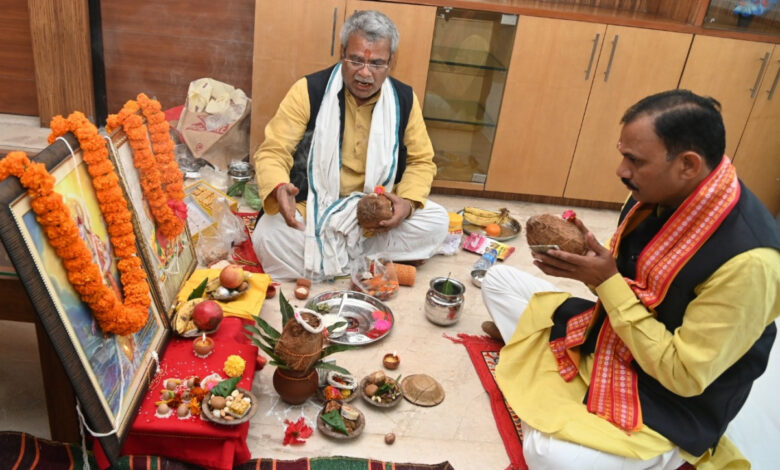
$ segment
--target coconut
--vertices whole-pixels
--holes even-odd
[[[382,194],[371,193],[364,196],[358,201],[357,208],[357,214],[358,224],[363,228],[368,230],[379,228],[379,222],[389,219],[393,216],[393,212],[392,201],[386,195]]]
[[[561,250],[576,254],[584,255],[587,251],[586,239],[584,235],[574,223],[552,214],[541,214],[529,218],[526,223],[526,237],[529,245],[557,245]]]

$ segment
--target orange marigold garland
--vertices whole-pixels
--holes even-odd
[[[144,107],[151,110],[150,115],[155,122],[149,124],[154,126],[154,137],[160,144],[156,149],[158,156],[153,153],[147,132],[147,127],[138,113],[140,106],[138,102],[129,100],[118,114],[109,115],[107,121],[107,131],[111,132],[121,126],[127,135],[133,151],[134,166],[138,169],[142,190],[159,231],[169,240],[174,239],[183,232],[186,215],[186,207],[182,201],[184,195],[181,182],[182,176],[173,158],[172,143],[163,144],[160,132],[164,126],[159,121],[159,114],[152,111],[152,104],[145,101],[151,101],[143,95]],[[167,152],[170,144],[171,152]],[[168,133],[167,139],[171,140]]]
[[[175,160],[174,149],[174,143],[170,135],[170,125],[166,119],[159,101],[148,98],[146,94],[142,93],[137,96],[137,101],[148,124],[148,128],[156,160],[161,172],[164,189],[170,200],[182,201],[185,196],[183,189],[183,177]]]
[[[69,280],[82,299],[91,309],[102,331],[122,335],[131,334],[138,331],[146,324],[150,302],[149,289],[141,261],[136,255],[135,238],[130,220],[131,216],[106,149],[104,141],[95,128],[82,113],[76,112],[65,119],[58,115],[51,121],[52,133],[49,137],[50,144],[70,130],[78,137],[83,156],[91,176],[101,211],[106,221],[115,255],[119,258],[118,265],[124,296],[123,303],[110,288],[104,284],[102,273],[92,260],[92,254],[79,235],[79,231],[61,195],[54,191],[55,178],[48,173],[44,164],[31,162],[25,153],[18,151],[9,153],[0,163],[0,180],[12,175],[18,177],[32,199],[31,205],[51,246],[62,260]]]

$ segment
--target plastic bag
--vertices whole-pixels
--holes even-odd
[[[394,264],[382,254],[376,254],[357,258],[352,264],[351,269],[351,277],[353,289],[383,300],[389,299],[395,296],[399,289],[399,285],[395,269]]]
[[[243,221],[231,211],[227,199],[220,197],[214,200],[212,207],[212,216],[216,224],[216,228],[210,233],[199,236],[196,246],[196,251],[199,261],[203,264],[207,266],[223,259],[228,259],[233,245],[241,243],[248,239]]]

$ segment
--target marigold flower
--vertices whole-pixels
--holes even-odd
[[[224,365],[223,369],[228,377],[238,377],[242,375],[244,371],[246,363],[244,359],[237,355],[229,355]]]

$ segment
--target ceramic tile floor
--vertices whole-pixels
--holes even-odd
[[[266,367],[256,375],[252,391],[260,400],[260,409],[251,422],[248,441],[253,456],[292,459],[304,456],[344,455],[402,462],[432,463],[447,460],[457,469],[505,469],[509,462],[493,418],[488,399],[463,346],[452,343],[443,334],[453,336],[458,333],[481,334],[480,324],[489,318],[481,298],[481,291],[469,282],[470,268],[478,256],[462,250],[451,256],[437,256],[418,268],[416,281],[413,287],[402,287],[398,295],[387,302],[397,320],[392,332],[380,342],[331,356],[359,378],[381,367],[381,358],[385,353],[396,351],[402,360],[397,374],[427,373],[437,379],[446,391],[446,399],[437,406],[429,408],[418,407],[404,400],[394,409],[380,410],[358,400],[353,403],[365,413],[366,425],[363,434],[353,441],[334,441],[316,432],[303,446],[283,446],[284,419],[296,420],[303,415],[312,426],[320,408],[312,401],[297,407],[279,401],[270,383],[274,367]],[[50,437],[34,327],[30,324],[0,321],[0,430],[26,431],[44,439]],[[455,325],[443,327],[432,324],[425,318],[423,306],[431,278],[449,275],[466,284],[465,301],[460,320]],[[470,205],[492,209],[506,206],[522,226],[529,216],[545,212],[560,213],[567,207],[455,196],[433,195],[433,199],[452,212]],[[613,230],[617,215],[616,211],[575,208],[578,215],[600,239],[605,240]],[[506,243],[517,249],[505,263],[544,276],[533,264],[523,235]],[[42,149],[40,134],[22,142],[8,136],[16,132],[0,114],[0,144]],[[278,327],[280,322],[278,299],[274,298],[264,304],[261,315]],[[311,294],[348,288],[348,279],[313,285]],[[568,280],[550,279],[557,285],[578,295],[589,296],[583,285]],[[394,432],[397,440],[391,447],[384,443],[384,434]],[[283,283],[282,288],[288,298],[292,298],[293,283]],[[20,397],[24,397],[24,406],[18,406]],[[46,132],[39,132],[44,140]]]

